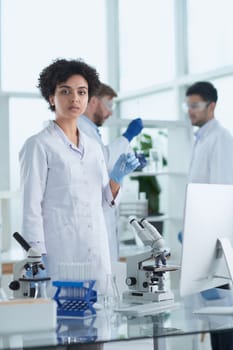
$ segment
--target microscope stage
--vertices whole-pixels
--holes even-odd
[[[157,267],[153,265],[146,265],[148,266],[143,266],[143,270],[147,271],[162,272],[171,271],[175,271],[179,269],[181,267],[177,266],[163,266]]]

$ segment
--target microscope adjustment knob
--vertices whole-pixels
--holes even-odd
[[[126,279],[126,283],[128,286],[132,286],[136,284],[137,282],[136,278],[134,277],[127,277]]]
[[[20,288],[20,284],[18,280],[13,280],[15,281],[10,282],[9,287],[10,289],[16,291],[14,290],[19,290]]]

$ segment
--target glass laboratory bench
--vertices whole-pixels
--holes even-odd
[[[85,349],[89,350],[98,349],[138,349],[142,350],[149,349],[163,350],[202,349],[199,343],[211,333],[233,334],[233,314],[226,315],[206,314],[197,314],[192,312],[205,306],[212,306],[233,305],[233,292],[229,290],[219,290],[219,299],[209,300],[205,298],[200,294],[189,296],[181,299],[176,292],[175,305],[163,311],[154,311],[150,314],[143,316],[134,316],[119,312],[112,311],[108,309],[97,310],[96,315],[86,318],[57,318],[57,330],[50,332],[40,332],[32,333],[26,332],[22,334],[0,334],[0,349],[72,349]],[[147,345],[136,347],[137,343]],[[133,341],[134,347],[128,347]],[[110,346],[114,344],[114,348]]]

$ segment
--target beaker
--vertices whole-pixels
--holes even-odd
[[[106,279],[106,285],[104,293],[104,307],[108,309],[113,309],[119,306],[120,301],[120,297],[119,292],[116,281],[116,276],[111,274],[107,274]]]

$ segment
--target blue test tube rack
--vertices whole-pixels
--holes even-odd
[[[93,305],[97,300],[97,292],[93,288],[96,281],[94,280],[85,280],[83,281],[53,281],[53,286],[57,287],[57,290],[53,298],[57,304],[57,316],[66,316],[75,317],[91,316],[96,314],[96,311]]]

